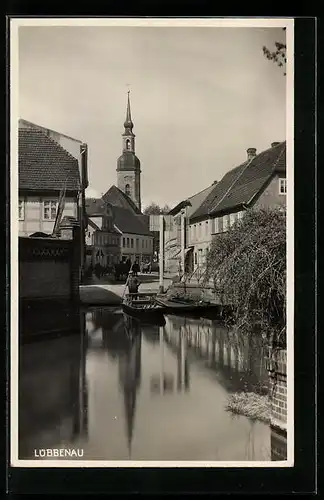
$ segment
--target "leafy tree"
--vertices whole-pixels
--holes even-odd
[[[284,68],[284,75],[286,75],[286,70],[285,72],[287,58],[286,60],[286,45],[287,44],[276,41],[275,44],[275,48],[271,50],[265,46],[262,47],[263,52],[266,58],[273,61],[275,63],[280,67]],[[286,27],[282,29],[285,31]]]
[[[251,209],[246,212],[242,220],[237,221],[228,232],[220,234],[213,242],[207,258],[207,268],[205,280],[213,279],[216,292],[230,302],[233,308],[232,323],[243,333],[249,334],[259,328],[263,335],[280,345],[285,345],[286,291],[286,214],[285,210],[274,208],[272,209]]]
[[[166,205],[162,208],[157,204],[153,202],[151,204],[144,209],[144,214],[147,215],[155,215],[166,214],[170,211],[170,207],[167,205]]]

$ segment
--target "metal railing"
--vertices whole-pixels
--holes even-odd
[[[185,273],[182,278],[182,281],[189,283],[193,281],[193,280],[198,282],[196,283],[200,283],[205,276],[207,270],[205,265],[198,265],[194,270],[193,272],[189,273]]]

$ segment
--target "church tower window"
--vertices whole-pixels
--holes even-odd
[[[127,184],[125,186],[125,193],[127,196],[131,196],[131,191],[130,186],[131,185]]]
[[[131,149],[131,143],[129,139],[127,139],[126,144],[126,149],[129,150]]]

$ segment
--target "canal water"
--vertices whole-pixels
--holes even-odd
[[[48,338],[44,335],[40,339],[22,344],[20,351],[19,416],[19,459],[37,459],[37,450],[58,448],[78,451],[82,460],[208,461],[271,461],[273,442],[278,443],[278,439],[268,425],[242,416],[236,416],[225,410],[229,394],[242,390],[266,393],[268,388],[268,375],[266,370],[264,348],[259,338],[242,341],[216,320],[171,316],[167,316],[157,324],[143,324],[125,315],[120,308],[93,308],[80,313],[80,332]]]

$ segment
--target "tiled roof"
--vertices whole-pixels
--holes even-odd
[[[250,203],[279,167],[281,171],[286,165],[286,143],[283,142],[274,147],[262,152],[253,159],[242,172],[235,182],[233,186],[225,196],[210,208],[210,214],[227,210]]]
[[[191,219],[194,219],[207,216],[209,215],[210,208],[216,204],[221,198],[230,188],[246,166],[246,163],[245,163],[233,169],[224,175],[224,177],[216,184],[202,203],[194,213],[192,214]]]
[[[78,161],[69,153],[57,143],[42,132],[34,129],[19,129],[18,152],[19,178],[19,189],[23,190],[42,191],[60,191],[67,179],[66,189],[69,191],[78,191],[80,188],[80,179]]]
[[[133,213],[129,210],[121,207],[116,206],[112,206],[114,217],[114,223],[118,229],[124,233],[127,233],[143,235],[152,235],[147,226],[142,222],[141,217]]]
[[[105,204],[103,200],[99,198],[100,199],[94,198],[86,198],[85,203],[85,207],[87,215],[90,216],[101,214],[103,214],[105,210]]]
[[[175,215],[180,212],[183,207],[187,206],[187,217],[191,217],[210,193],[215,187],[216,183],[213,184],[201,191],[184,200],[179,203],[172,209],[167,213],[171,215]]]
[[[103,195],[102,199],[106,202],[110,203],[111,205],[118,206],[130,210],[134,213],[141,214],[140,210],[138,208],[129,196],[128,196],[122,191],[114,185],[109,188],[109,190]]]
[[[89,219],[88,220],[88,226],[90,226],[94,229],[96,230],[100,230],[100,228],[93,220]]]
[[[274,172],[281,172],[285,171],[286,165],[286,142],[281,142],[278,145],[260,153],[250,161],[244,163],[228,172],[224,176],[217,184],[197,210],[192,214],[191,219],[196,219],[210,215],[214,215],[219,212],[225,212],[243,205],[250,203],[272,176]]]
[[[121,232],[144,235],[153,235],[149,230],[149,217],[142,214],[138,214],[131,210],[127,201],[126,208],[109,203],[113,214],[114,224]],[[88,198],[86,201],[86,212],[89,217],[99,216],[104,213],[107,203],[103,199],[93,198]],[[115,189],[119,192],[123,194],[118,188]]]

